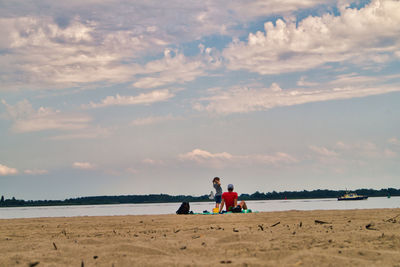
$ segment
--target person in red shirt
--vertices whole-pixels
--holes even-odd
[[[226,211],[235,211],[239,212],[243,209],[246,209],[247,211],[247,206],[245,202],[243,201],[242,201],[238,204],[237,205],[238,198],[238,194],[235,192],[233,192],[234,187],[232,184],[228,184],[228,192],[224,192],[222,195],[222,199],[219,212],[220,211],[221,213],[223,210],[224,204],[226,207]]]

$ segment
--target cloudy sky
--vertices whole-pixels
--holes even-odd
[[[233,183],[239,193],[246,193],[291,190],[376,188],[400,187],[400,1],[382,0],[364,1],[296,0],[190,1],[185,0],[157,1],[92,0],[85,1],[16,0],[0,2],[0,195],[25,199],[60,199],[82,196],[161,193],[202,195],[212,191],[211,181],[214,176],[221,176],[223,184]]]

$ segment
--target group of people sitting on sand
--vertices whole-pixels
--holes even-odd
[[[212,182],[214,187],[216,191],[215,195],[211,191],[210,199],[214,198],[216,203],[212,213],[223,213],[228,212],[239,213],[243,211],[243,209],[245,213],[252,211],[248,209],[246,203],[242,200],[238,205],[238,193],[234,192],[234,188],[233,184],[228,184],[227,188],[228,192],[223,192],[221,186],[221,182],[219,177],[215,177]],[[194,214],[192,210],[191,212],[189,202],[183,202],[179,208],[176,212],[178,214]],[[203,213],[208,214],[208,211],[203,211]],[[225,205],[225,211],[223,210]]]
[[[232,212],[240,212],[243,210],[247,210],[247,206],[245,202],[246,201],[241,201],[238,205],[238,196],[237,192],[233,192],[234,188],[233,184],[228,184],[227,188],[228,192],[222,192],[220,177],[215,177],[212,182],[213,182],[213,187],[215,188],[216,192],[214,196],[215,202],[215,208],[219,210],[220,213],[224,212],[223,209],[225,205],[226,209],[225,212],[231,211]]]

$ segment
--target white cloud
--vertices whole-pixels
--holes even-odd
[[[299,86],[303,87],[307,87],[314,86],[318,85],[318,83],[307,81],[306,82],[306,78],[307,77],[303,76],[299,79],[301,80],[298,80],[296,84]]]
[[[202,164],[216,168],[221,168],[228,165],[251,165],[253,164],[270,165],[276,166],[284,164],[291,164],[299,162],[296,158],[288,154],[282,152],[278,152],[270,155],[264,154],[238,155],[234,155],[226,152],[214,153],[209,152],[205,150],[199,149],[195,149],[190,152],[183,154],[179,154],[179,159],[183,161],[192,161],[198,164]]]
[[[336,143],[336,147],[337,149],[346,150],[357,150],[374,151],[378,148],[376,144],[368,141],[359,141],[351,143],[345,143],[341,141],[339,141]]]
[[[339,155],[338,153],[332,150],[327,149],[326,147],[314,146],[310,146],[309,149],[321,156],[330,157],[335,157]]]
[[[393,145],[400,146],[400,140],[398,138],[394,137],[393,137],[389,139],[388,142],[388,143]]]
[[[329,85],[338,86],[344,86],[364,84],[369,84],[377,82],[381,82],[381,83],[386,81],[391,78],[387,76],[365,76],[359,75],[356,73],[345,73],[347,74],[342,74],[337,76],[336,78],[329,82],[328,83]]]
[[[281,152],[277,152],[275,153],[270,155],[260,154],[247,155],[241,156],[237,156],[239,160],[243,160],[244,159],[253,164],[264,164],[273,165],[290,164],[297,163],[298,159],[293,156],[286,153]]]
[[[160,160],[150,159],[152,158],[147,158],[143,160],[142,159],[142,163],[150,165],[163,165],[165,164],[164,161]]]
[[[382,63],[390,60],[391,56],[400,49],[400,16],[400,2],[388,0],[374,0],[362,9],[342,8],[340,16],[328,14],[321,16],[310,16],[297,23],[290,21],[277,20],[275,25],[271,22],[265,23],[264,28],[265,32],[259,32],[249,34],[247,42],[234,41],[222,54],[228,61],[228,68],[234,70],[244,69],[262,74],[279,74],[285,72],[293,72],[311,69],[329,62],[343,62],[348,61],[354,63]]]
[[[283,0],[269,0],[271,1],[257,0],[250,1],[246,0],[240,0],[233,3],[230,1],[221,1],[221,10],[225,5],[229,10],[230,14],[234,14],[238,17],[244,20],[249,20],[253,19],[257,17],[267,16],[273,14],[289,14],[293,11],[302,10],[300,9],[309,8],[318,5],[323,4],[327,4],[334,1],[307,0],[303,1]]]
[[[384,156],[387,158],[396,158],[398,154],[396,154],[398,153],[389,149],[385,149],[384,152]]]
[[[13,168],[0,164],[0,176],[3,176],[14,175],[18,173],[18,170],[14,168]]]
[[[117,4],[103,3],[107,10],[121,9],[126,16],[116,18],[107,15],[91,17],[86,14],[90,19],[78,15],[64,14],[69,21],[60,26],[53,12],[47,15],[43,12],[35,15],[33,9],[25,13],[33,14],[29,16],[15,16],[0,18],[0,49],[5,52],[0,55],[0,79],[3,88],[22,89],[64,88],[99,82],[114,83],[132,82],[136,87],[147,88],[152,88],[175,82],[182,83],[192,80],[203,73],[204,64],[201,60],[189,60],[181,54],[171,57],[167,52],[165,58],[151,62],[144,67],[136,63],[140,57],[147,54],[153,56],[161,51],[173,41],[177,42],[188,36],[197,40],[199,36],[195,29],[205,31],[205,23],[200,24],[192,15],[181,13],[177,17],[175,9],[171,8],[166,12],[159,12],[150,5],[139,3],[129,4],[129,11],[133,7],[138,8],[142,12],[128,12],[122,9],[128,3],[121,2]],[[167,25],[182,25],[179,18],[177,23],[170,22],[181,16],[185,14],[184,20],[188,20],[192,29],[177,26],[171,27]],[[200,12],[196,8],[180,3],[176,3],[180,10],[185,7],[191,14]],[[97,14],[105,12],[97,6],[91,6],[86,3],[84,6]],[[55,3],[48,3],[49,7],[58,5]],[[68,4],[61,8],[67,12]],[[135,78],[139,74],[148,76]],[[219,24],[213,28],[222,28]],[[211,55],[206,54],[204,60]],[[173,28],[173,33],[168,32]]]
[[[6,118],[16,120],[20,118],[24,118],[29,117],[32,113],[36,113],[29,101],[27,100],[20,101],[13,106],[9,104],[3,99],[1,100],[2,104],[5,105],[7,113],[5,115]]]
[[[194,60],[192,61],[188,60],[183,54],[176,53],[174,57],[171,55],[171,51],[167,49],[164,53],[164,59],[152,61],[147,63],[143,71],[147,76],[139,79],[133,83],[134,86],[140,88],[151,88],[163,86],[167,84],[175,83],[179,83],[181,84],[193,80],[197,77],[204,74],[204,70],[205,66],[203,62]]]
[[[397,153],[387,148],[383,148],[372,142],[368,141],[359,141],[351,143],[345,143],[340,141],[336,143],[335,148],[341,151],[341,156],[356,158],[374,159],[391,158],[397,157]]]
[[[47,174],[48,172],[47,170],[43,169],[28,169],[23,171],[25,172],[23,173],[30,175],[38,175]]]
[[[2,103],[6,106],[8,118],[14,121],[12,128],[17,133],[42,131],[45,130],[77,130],[86,128],[91,120],[89,116],[81,114],[64,114],[59,111],[49,108],[41,107],[37,110],[34,110],[30,102],[26,100],[18,102],[15,106],[10,105],[3,100]]]
[[[27,5],[15,3],[3,7],[0,22],[0,48],[3,52],[0,56],[0,79],[3,89],[48,89],[86,86],[90,83],[122,83],[129,82],[140,88],[153,88],[173,83],[185,83],[191,81],[220,64],[212,54],[212,48],[204,49],[203,54],[195,58],[188,58],[179,52],[173,57],[167,52],[163,59],[153,61],[143,66],[137,63],[144,56],[153,57],[174,44],[188,43],[200,40],[205,36],[221,35],[228,36],[240,36],[243,30],[242,23],[246,23],[259,17],[274,14],[289,15],[294,11],[332,2],[319,0],[297,1],[288,0],[284,1],[241,0],[234,3],[226,0],[217,2],[213,1],[188,2],[179,0],[170,2],[165,6],[157,1],[138,2],[116,1],[85,1],[81,3],[58,3],[54,1],[43,1]],[[108,16],[111,12],[121,16]]]
[[[87,139],[104,138],[108,137],[112,134],[113,130],[109,128],[105,128],[98,126],[97,127],[93,127],[82,129],[78,131],[71,133],[62,134],[50,137],[49,140],[64,140],[83,139]]]
[[[151,116],[142,118],[134,119],[136,120],[132,121],[132,125],[139,126],[145,125],[149,125],[163,122],[168,121],[180,119],[177,117],[175,117],[170,114],[169,115],[163,116]]]
[[[143,57],[153,57],[169,47],[196,42],[206,36],[241,36],[248,26],[247,22],[274,14],[290,17],[291,13],[303,8],[309,8],[323,4],[330,5],[336,1],[313,0],[301,1],[285,0],[281,1],[243,0],[233,2],[227,0],[190,2],[179,0],[162,4],[158,1],[84,1],[80,3],[64,3],[44,0],[26,5],[18,2],[2,7],[0,23],[0,48],[3,52],[0,56],[0,80],[3,88],[20,89],[44,89],[65,88],[77,86],[81,87],[90,83],[123,83],[128,82],[139,88],[152,88],[173,83],[184,83],[193,80],[217,64],[208,61],[212,57],[205,48],[205,54],[197,58],[190,59],[179,53],[174,57],[166,57],[148,64],[144,67],[137,62],[143,62]],[[112,13],[119,16],[108,16]]]
[[[0,70],[3,74],[0,78],[5,86],[28,88],[52,88],[74,86],[80,83],[88,83],[101,81],[118,82],[124,82],[134,75],[139,68],[137,64],[118,64],[122,58],[127,59],[127,55],[123,55],[122,51],[126,51],[126,46],[130,47],[130,55],[135,54],[134,49],[140,50],[143,42],[137,37],[133,37],[131,33],[118,31],[104,34],[101,42],[97,39],[98,31],[98,25],[92,21],[83,21],[78,17],[74,18],[65,28],[58,26],[51,17],[35,17],[1,18],[0,23],[3,38],[0,47],[9,51],[1,56],[2,66]]]
[[[194,104],[193,108],[200,111],[207,111],[211,113],[229,114],[232,113],[246,113],[255,111],[271,109],[277,107],[298,105],[308,103],[343,99],[347,99],[363,97],[382,94],[392,92],[400,91],[400,87],[389,87],[385,86],[377,87],[349,87],[326,89],[313,89],[307,90],[303,89],[283,90],[276,84],[272,84],[270,88],[234,88],[224,91],[216,91],[213,96],[204,98]]]
[[[136,96],[120,96],[118,93],[115,97],[113,96],[109,96],[104,99],[99,103],[95,103],[91,102],[87,107],[93,108],[97,108],[111,106],[140,105],[138,104],[147,105],[152,104],[158,102],[162,102],[174,97],[174,94],[167,89],[162,89],[164,90],[159,90],[153,91],[149,93],[142,93]]]
[[[137,174],[139,171],[136,169],[131,167],[124,170],[126,171],[126,172],[130,174]]]
[[[26,132],[31,132],[47,130],[73,130],[82,129],[88,126],[86,124],[92,120],[86,116],[68,116],[60,114],[51,111],[51,112],[44,114],[39,114],[35,116],[21,120],[15,121],[13,128],[14,131],[19,133]]]
[[[338,141],[335,145],[336,148],[342,150],[347,150],[351,149],[350,145],[347,144],[341,141]]]
[[[72,166],[73,166],[73,168],[77,169],[90,170],[95,168],[95,165],[91,164],[93,163],[85,162],[74,162]]]
[[[230,154],[226,152],[218,153],[213,154],[207,151],[199,149],[194,149],[194,150],[185,154],[180,155],[180,157],[181,159],[190,160],[198,162],[202,162],[205,160],[212,159],[216,159],[229,160],[233,158],[234,157]]]
[[[324,171],[329,170],[334,172],[341,171],[350,171],[356,167],[364,169],[373,166],[377,166],[383,163],[387,164],[389,160],[397,159],[399,155],[397,152],[387,148],[379,146],[373,142],[367,141],[360,140],[346,143],[342,141],[339,141],[331,147],[317,146],[309,146],[309,149],[314,153],[307,155],[307,159],[316,164],[315,167],[316,170]]]

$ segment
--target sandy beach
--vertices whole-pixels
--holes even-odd
[[[254,213],[250,214],[125,216],[18,219],[10,219],[0,220],[0,266],[207,266],[218,265],[243,266],[400,266],[400,209],[378,209],[372,210],[291,211]]]

